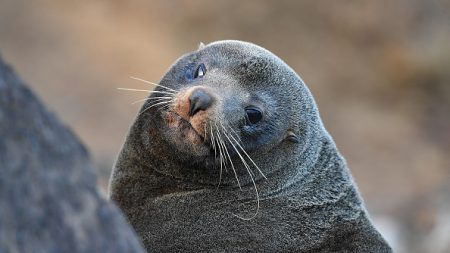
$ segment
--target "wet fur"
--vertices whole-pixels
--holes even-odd
[[[391,252],[390,248],[372,225],[344,160],[338,151],[332,139],[323,126],[315,103],[309,91],[298,75],[281,60],[268,51],[252,44],[238,41],[220,41],[202,47],[197,51],[183,56],[170,68],[159,84],[178,90],[191,85],[206,85],[218,90],[225,98],[223,110],[214,120],[227,124],[237,132],[245,149],[266,176],[267,180],[252,167],[260,200],[260,207],[255,217],[247,221],[237,217],[252,217],[256,210],[255,190],[248,174],[236,153],[230,153],[242,187],[240,191],[229,163],[221,178],[221,186],[217,188],[219,180],[219,167],[216,160],[205,154],[205,149],[186,144],[176,146],[172,141],[175,136],[170,131],[162,132],[166,127],[157,106],[140,114],[132,126],[115,165],[110,182],[110,196],[125,213],[149,251],[166,252],[332,252]],[[252,129],[244,129],[239,103],[248,98],[241,94],[255,95],[264,108],[266,120]],[[205,61],[209,68],[204,79],[193,83],[185,80],[186,68]],[[294,133],[297,138],[295,142],[285,139],[288,133]],[[147,101],[140,112],[151,106],[151,101]],[[233,150],[228,144],[226,149]]]

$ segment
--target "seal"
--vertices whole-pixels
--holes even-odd
[[[146,100],[131,128],[114,167],[110,181],[110,197],[123,211],[149,251],[168,252],[392,252],[389,246],[372,224],[345,162],[322,123],[315,101],[303,81],[287,64],[267,50],[250,43],[238,41],[219,41],[205,45],[201,44],[198,50],[184,55],[173,64]]]

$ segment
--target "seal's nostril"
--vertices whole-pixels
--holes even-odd
[[[190,102],[189,109],[189,116],[193,116],[194,115],[199,111],[208,109],[212,103],[213,99],[209,94],[202,89],[197,89],[193,91],[189,97],[189,104]]]

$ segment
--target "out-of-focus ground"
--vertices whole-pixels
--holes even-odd
[[[134,75],[157,83],[172,62],[182,54],[196,49],[198,43],[224,39],[236,39],[250,41],[269,49],[283,59],[300,74],[315,96],[325,124],[346,159],[376,224],[397,252],[450,252],[450,1],[427,0],[371,1],[206,1],[122,1],[0,0],[0,53],[32,87],[63,121],[70,125],[88,146],[99,169],[101,187],[106,188],[111,167],[139,107],[131,102],[144,98],[146,94],[118,91],[116,87],[150,88],[128,77]]]

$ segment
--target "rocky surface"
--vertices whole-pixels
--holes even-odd
[[[100,195],[96,185],[96,176],[87,151],[70,130],[59,122],[55,115],[49,112],[8,66],[4,64],[0,57],[0,252],[10,253],[45,252],[144,252],[135,234],[118,209],[113,204],[109,203]]]

